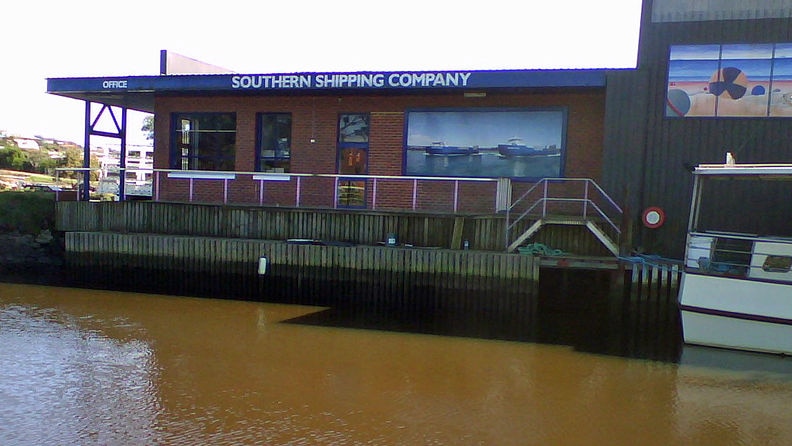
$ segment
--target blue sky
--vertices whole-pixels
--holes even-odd
[[[296,0],[273,2],[224,1],[216,3],[139,0],[134,2],[80,1],[59,2],[28,0],[3,5],[4,20],[1,52],[4,65],[0,71],[0,130],[83,142],[84,102],[46,94],[46,78],[139,75],[156,75],[159,71],[159,52],[164,49],[243,73],[277,73],[327,71],[444,70],[570,68],[628,68],[636,65],[641,0],[555,0],[551,2],[530,0],[517,4],[510,0],[492,0],[471,6],[457,1],[402,0],[397,2]],[[143,114],[130,113],[129,143],[146,142],[138,130]]]

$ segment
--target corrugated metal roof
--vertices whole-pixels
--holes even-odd
[[[704,21],[727,20],[741,20],[779,18],[792,18],[792,0],[653,0],[651,20],[656,23],[669,22]]]

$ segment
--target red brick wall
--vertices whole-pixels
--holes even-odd
[[[169,169],[171,112],[235,112],[237,119],[236,152],[236,171],[254,172],[256,135],[255,115],[259,112],[288,112],[292,114],[292,138],[291,173],[336,173],[336,144],[338,115],[342,113],[371,113],[368,174],[400,176],[403,172],[404,111],[413,108],[514,107],[568,107],[565,176],[600,179],[604,125],[604,90],[551,92],[489,92],[484,98],[465,98],[461,92],[443,94],[351,95],[233,96],[157,97],[155,109],[155,168]],[[255,204],[261,200],[268,205],[294,206],[297,184],[294,178],[289,182],[266,182],[262,195],[260,182],[251,180],[249,175],[242,175],[236,180],[228,183],[227,198],[230,203]],[[463,184],[456,191],[459,198],[459,212],[491,212],[494,208],[495,185],[491,183]],[[421,209],[449,213],[453,208],[454,184],[447,182],[420,183],[416,201]],[[377,209],[410,208],[413,200],[412,183],[380,180],[377,185]],[[334,180],[313,178],[300,181],[301,206],[333,206]],[[189,195],[189,180],[168,179],[160,173],[157,192],[161,200],[187,201]],[[218,203],[223,201],[223,181],[193,180],[193,201]],[[370,181],[367,187],[367,201],[370,208],[374,193],[373,186]]]

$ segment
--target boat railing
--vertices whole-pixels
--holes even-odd
[[[507,237],[520,224],[524,225],[526,220],[535,220],[547,218],[551,216],[572,216],[585,221],[593,221],[601,225],[618,236],[621,232],[620,225],[623,211],[594,180],[586,178],[545,178],[534,184],[511,203],[507,210]]]
[[[685,270],[707,275],[787,282],[792,282],[792,238],[784,237],[764,237],[752,234],[702,231],[688,234],[685,261]]]

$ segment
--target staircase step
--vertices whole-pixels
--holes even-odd
[[[589,219],[585,219],[581,217],[553,216],[548,216],[534,222],[527,230],[513,241],[507,248],[507,252],[513,252],[540,230],[544,225],[573,225],[586,226],[593,235],[615,256],[619,257],[619,246],[595,223]]]
[[[609,236],[602,231],[596,224],[592,222],[588,222],[586,225],[588,228],[600,241],[614,256],[619,256],[619,249],[618,245],[611,240]]]

